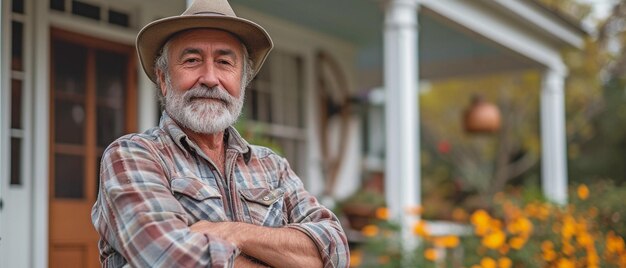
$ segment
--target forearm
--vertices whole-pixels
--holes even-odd
[[[304,233],[298,230],[290,228],[272,228],[236,222],[225,222],[215,223],[203,221],[191,226],[192,231],[217,236],[233,243],[240,249],[242,253],[257,259],[273,267],[322,267],[322,261],[315,243]]]
[[[242,232],[239,232],[240,239],[240,250],[246,254],[256,258],[267,263],[273,267],[322,267],[322,262],[317,247],[309,237],[304,233],[298,230],[289,228],[273,228],[251,225],[245,225]]]

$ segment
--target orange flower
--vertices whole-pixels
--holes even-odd
[[[575,263],[573,261],[566,259],[562,258],[558,260],[556,268],[573,268],[575,267]]]
[[[506,257],[500,257],[502,258],[498,259],[498,268],[508,268],[512,267],[512,260],[510,258]]]
[[[459,238],[457,236],[449,235],[448,236],[436,237],[434,241],[434,243],[436,246],[448,248],[454,248],[458,246],[460,242]]]
[[[550,215],[551,206],[548,204],[543,204],[539,206],[538,219],[542,220],[546,220]]]
[[[417,236],[425,237],[429,236],[429,232],[428,232],[426,223],[424,221],[420,220],[414,226],[413,230],[414,234],[419,235]]]
[[[597,252],[594,251],[596,250],[591,250],[593,251],[588,252],[587,257],[587,267],[598,267],[599,261],[600,261]]]
[[[554,246],[552,242],[553,241],[547,240],[546,240],[541,243],[541,247],[542,251],[545,251],[552,250]]]
[[[377,208],[375,213],[376,217],[377,218],[381,220],[388,220],[389,218],[389,211],[388,209],[384,207],[379,207],[381,208]]]
[[[486,268],[494,268],[498,267],[495,265],[497,264],[495,260],[489,257],[485,257],[481,259],[480,263],[481,267]]]
[[[367,237],[371,237],[375,236],[379,233],[379,229],[378,226],[371,224],[364,226],[361,232],[363,235]]]
[[[510,239],[509,244],[513,249],[519,250],[523,247],[527,240],[521,237],[514,237]]]
[[[354,250],[350,251],[350,267],[357,267],[361,265],[362,261],[362,252],[358,250]]]
[[[497,219],[491,219],[491,221],[489,223],[491,228],[496,229],[501,229],[503,224],[502,225],[502,221]]]
[[[435,261],[438,257],[438,255],[436,249],[432,248],[431,248],[424,250],[424,256],[427,260],[431,261]]]
[[[608,253],[617,254],[624,252],[625,248],[626,248],[624,240],[622,237],[618,236],[612,231],[611,231],[607,234],[606,239],[606,249]]]
[[[578,186],[577,191],[578,197],[582,200],[586,200],[589,196],[589,190],[587,186],[584,184],[582,184]]]
[[[489,214],[484,210],[480,209],[482,210],[478,210],[473,213],[472,214],[470,220],[473,225],[481,226],[484,225],[488,225],[489,222],[491,218]]]
[[[563,225],[561,229],[561,233],[562,237],[566,239],[570,239],[576,232],[576,223],[573,217],[571,216],[566,216],[563,220]]]
[[[503,245],[506,237],[504,232],[498,230],[487,235],[482,239],[482,245],[483,245],[488,248],[492,249],[496,249]]]
[[[561,251],[568,256],[572,256],[575,252],[576,250],[574,246],[570,243],[566,241],[565,240],[562,246]]]
[[[524,207],[524,211],[528,216],[537,218],[539,214],[539,210],[538,205],[537,205],[534,203],[529,203]]]
[[[468,216],[468,214],[464,209],[460,208],[454,208],[452,212],[452,219],[456,221],[463,222],[467,220]]]
[[[472,214],[470,218],[471,223],[475,226],[475,233],[480,236],[483,236],[487,234],[489,230],[490,226],[491,218],[488,213],[484,210],[478,210],[473,213]]]
[[[577,241],[579,245],[584,246],[589,246],[593,244],[593,238],[586,232],[581,232],[583,233],[579,233],[576,237],[576,241]]]
[[[556,259],[557,256],[555,251],[551,249],[547,250],[544,250],[542,254],[543,259],[548,262],[550,262]]]

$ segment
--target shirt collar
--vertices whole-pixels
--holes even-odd
[[[164,110],[160,120],[159,127],[162,129],[171,137],[176,145],[184,152],[186,157],[188,157],[189,152],[197,148],[194,142],[192,142],[184,132],[172,118]],[[252,151],[249,144],[238,132],[234,127],[230,126],[225,131],[224,135],[225,135],[227,150],[233,150],[243,155],[244,159],[246,163],[250,160]]]

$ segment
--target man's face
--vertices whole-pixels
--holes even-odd
[[[243,106],[244,92],[242,88],[242,81],[244,57],[242,44],[232,35],[224,31],[207,29],[197,29],[188,31],[180,34],[170,41],[167,58],[169,65],[168,74],[158,73],[162,92],[165,97],[165,109],[172,118],[184,127],[198,133],[210,134],[222,131],[235,122],[239,115]]]

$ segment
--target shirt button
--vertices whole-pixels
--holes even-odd
[[[268,198],[270,197],[267,196],[263,197],[264,202],[265,201],[268,201],[270,199]]]

